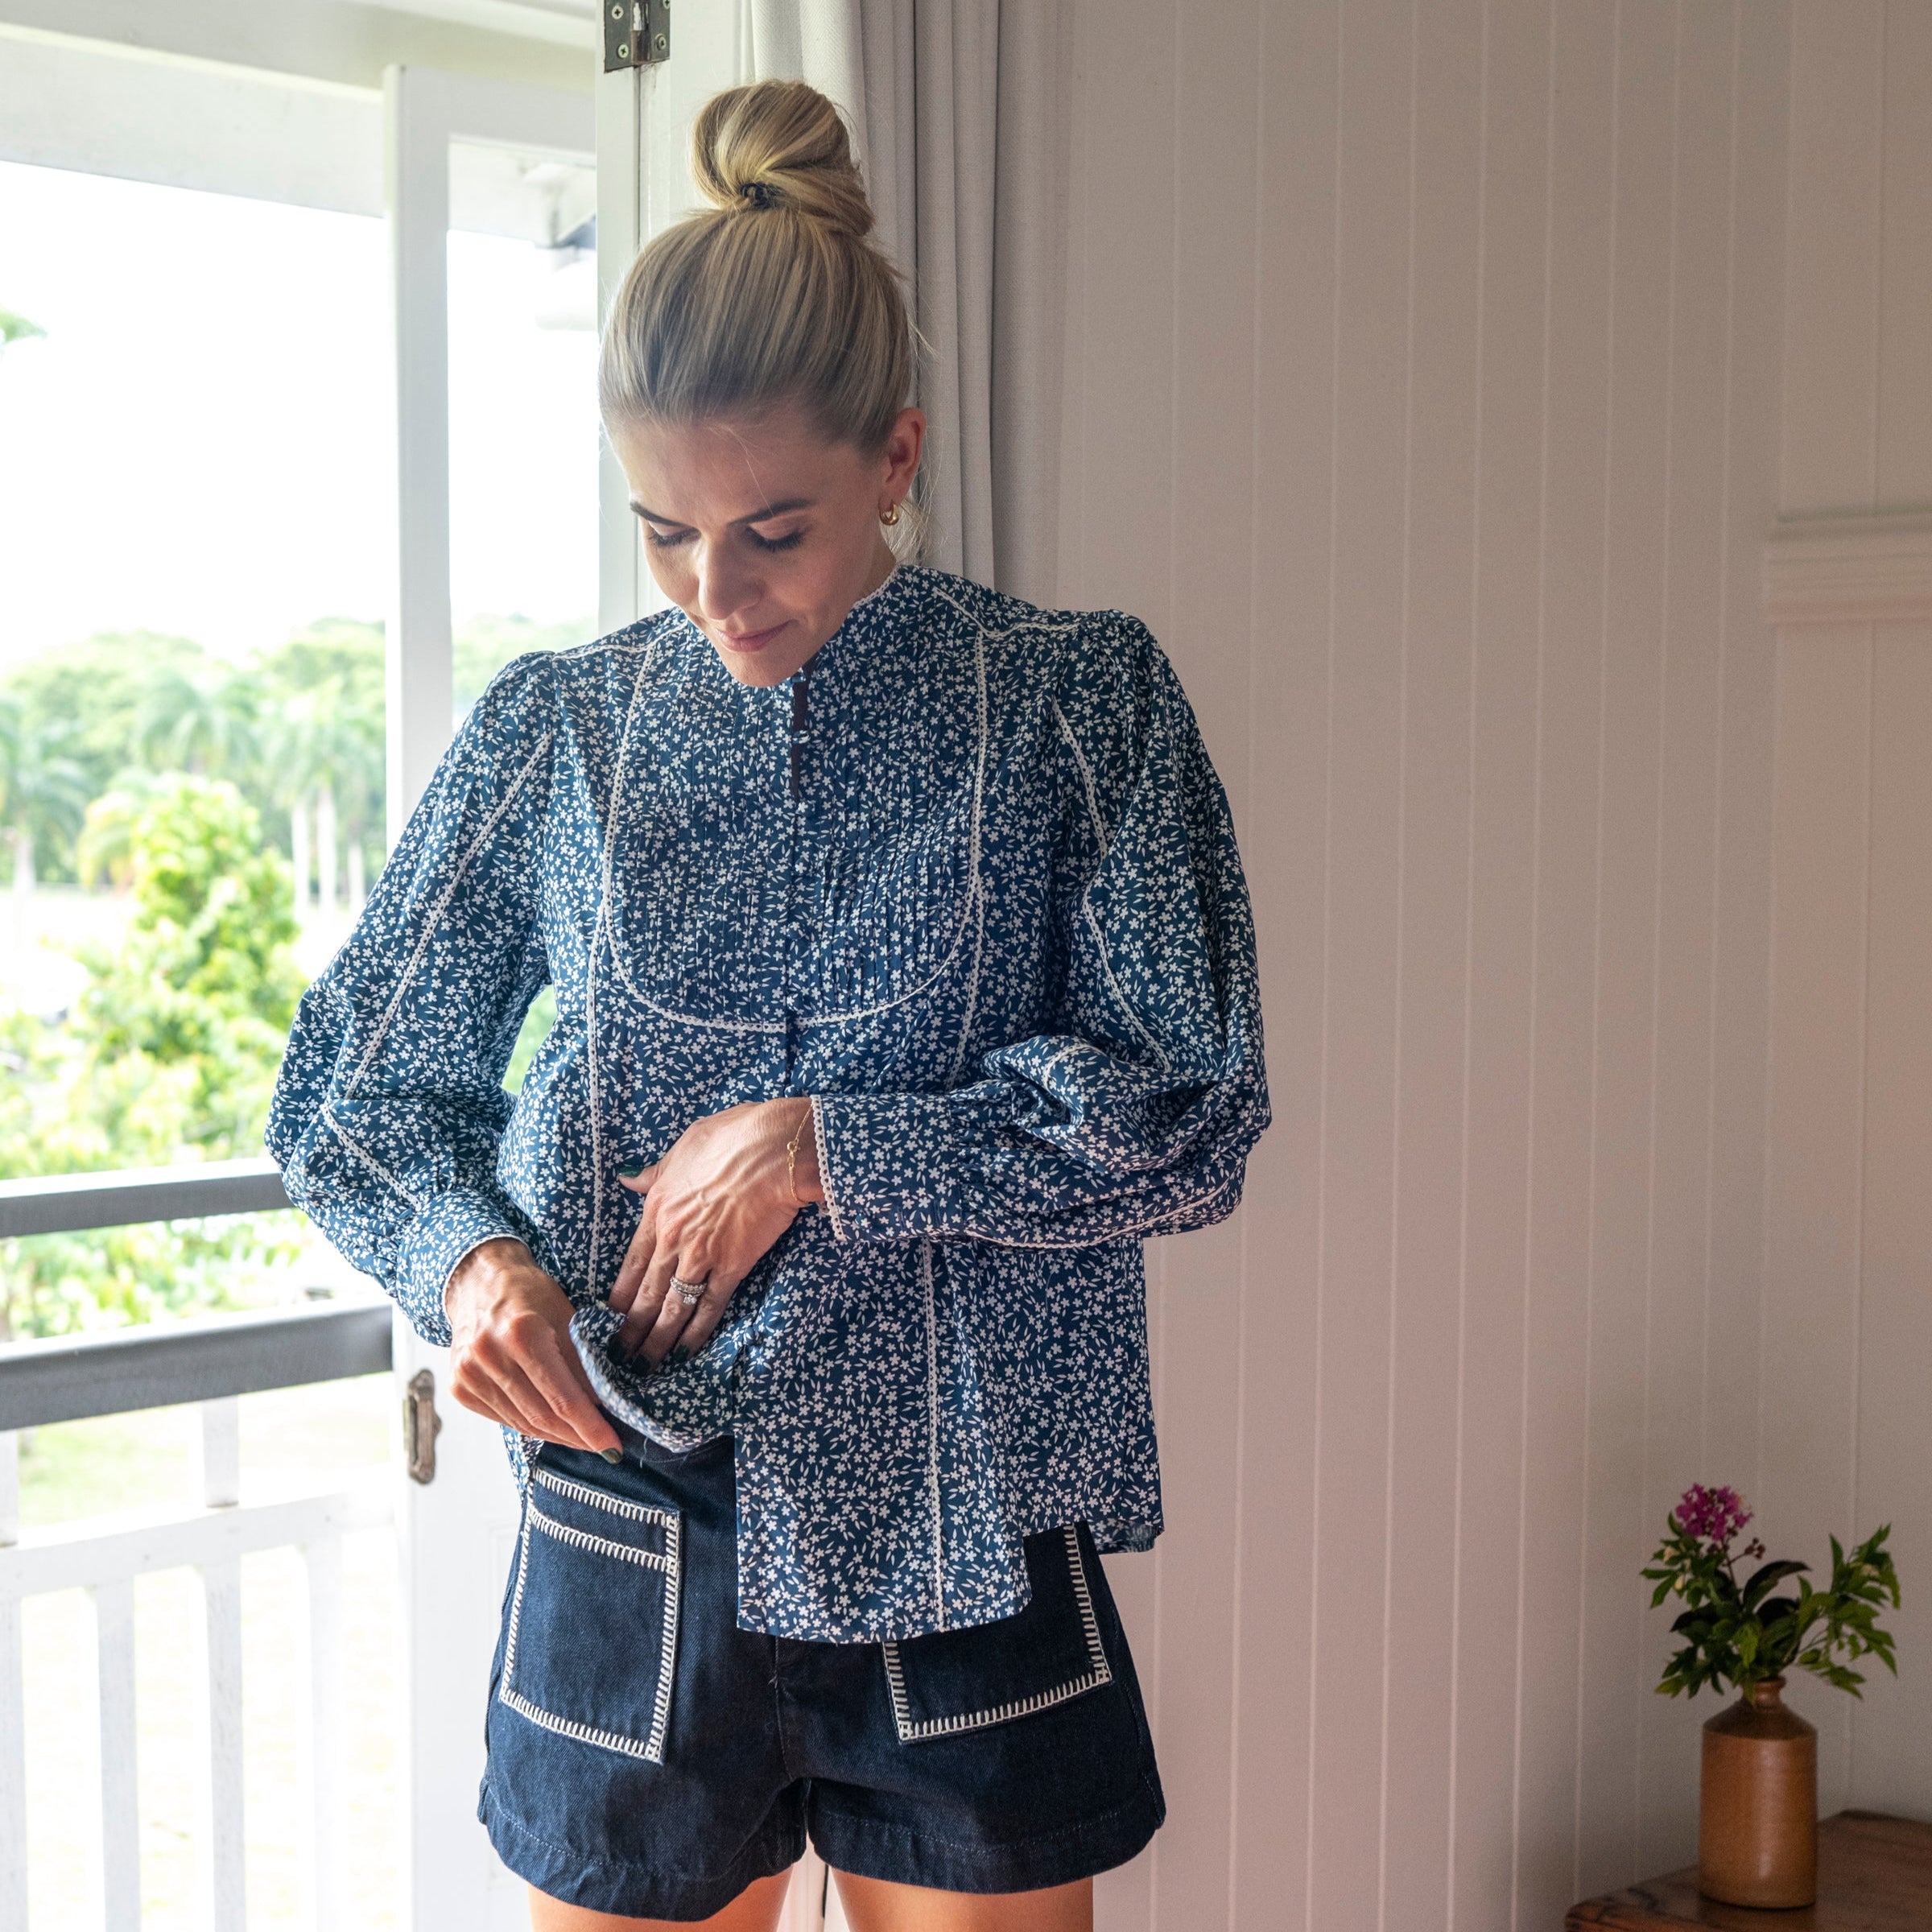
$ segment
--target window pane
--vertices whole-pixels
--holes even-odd
[[[459,722],[497,669],[522,653],[584,642],[597,634],[598,438],[594,233],[587,217],[595,204],[595,171],[456,145],[451,157],[456,204],[489,204],[499,226],[520,228],[518,236],[452,230],[448,240],[451,444],[452,701]],[[554,996],[547,987],[535,1001],[521,1033],[506,1084],[514,1089],[555,1018]]]
[[[25,166],[0,164],[0,1174],[13,1176],[259,1155],[266,1101],[297,996],[335,944],[382,853],[382,612],[389,578],[386,266],[382,224],[374,219]],[[61,1333],[328,1292],[374,1292],[314,1238],[303,1216],[286,1212],[0,1243],[0,1335]],[[298,906],[295,859],[312,882]]]
[[[493,179],[493,210],[502,225],[521,225],[522,237],[452,230],[448,241],[451,447],[452,610],[455,629],[452,697],[459,720],[496,671],[520,653],[579,643],[594,637],[597,596],[597,461],[594,238],[580,217],[594,206],[595,171],[456,146],[452,176],[481,200],[483,184]]]
[[[0,1178],[258,1155],[267,1100],[296,997],[345,936],[383,860],[383,621],[391,572],[387,257],[382,223],[371,218],[6,163],[0,167]],[[509,657],[592,636],[597,592],[594,266],[583,217],[595,198],[588,171],[491,156],[490,205],[529,210],[518,233],[450,237],[452,546],[457,716]],[[374,1293],[292,1214],[0,1243],[0,1335],[50,1333],[328,1291]],[[514,1087],[551,1017],[547,999],[534,1010],[508,1082]]]
[[[267,1099],[297,996],[334,945],[382,854],[382,612],[390,574],[386,257],[382,222],[370,218],[32,167],[0,164],[0,1173],[12,1176],[258,1155]],[[53,1333],[349,1286],[292,1213],[0,1244],[0,1332]],[[315,882],[299,905],[295,860]]]

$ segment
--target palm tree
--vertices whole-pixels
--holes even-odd
[[[0,819],[14,849],[14,888],[17,907],[23,910],[35,886],[35,844],[39,839],[72,837],[80,824],[90,791],[85,770],[63,749],[74,734],[71,724],[35,719],[14,699],[0,696]]]
[[[357,911],[362,885],[361,848],[382,797],[384,753],[378,720],[372,720],[356,708],[344,680],[334,677],[287,700],[270,743],[275,767],[289,806],[298,875],[296,884],[298,909],[307,907],[309,811],[313,811],[314,849],[323,918],[332,921],[337,914],[336,886],[338,828],[345,837],[349,860],[349,914]]]
[[[180,770],[205,776],[240,776],[254,765],[259,748],[258,727],[258,694],[252,679],[217,663],[188,671],[171,664],[153,673],[135,727],[143,753],[159,768]]]

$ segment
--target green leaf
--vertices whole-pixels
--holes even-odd
[[[1770,1589],[1787,1577],[1798,1575],[1809,1570],[1808,1564],[1798,1561],[1784,1559],[1765,1564],[1748,1579],[1741,1592],[1741,1600],[1747,1609],[1756,1608]]]

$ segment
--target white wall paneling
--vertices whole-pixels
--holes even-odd
[[[1150,1853],[1100,1888],[1112,1929],[1554,1926],[1571,1901],[1693,1856],[1699,1704],[1655,1698],[1668,1633],[1637,1575],[1678,1493],[1697,1479],[1744,1488],[1771,1541],[1822,1558],[1824,1534],[1893,1517],[1922,1553],[1932,1318],[1922,1171],[1931,1137],[1931,638],[1920,609],[1932,469],[1932,11],[1907,0],[1257,0],[1191,14],[1125,0],[1076,10],[1061,597],[1146,616],[1177,662],[1232,801],[1257,906],[1275,1114],[1235,1222],[1150,1252],[1169,1529],[1153,1557],[1112,1561],[1159,1736],[1171,1817]],[[1932,1813],[1909,1740],[1932,1715],[1888,1681],[1861,1707],[1798,1687],[1839,1756],[1826,1794]],[[1860,587],[1893,601],[1852,625],[1812,623]]]
[[[1926,1480],[1932,1462],[1932,1220],[1925,1182],[1932,1137],[1932,10],[1907,0],[1856,0],[1831,7],[1807,2],[1794,18],[1781,518],[1765,547],[1766,610],[1777,626],[1776,818],[1762,1432],[1765,1511],[1814,1563],[1826,1558],[1827,1534],[1860,1535],[1889,1521],[1906,1596],[1898,1616],[1901,1678],[1869,1687],[1865,1701],[1807,1699],[1821,1726],[1821,1802],[1932,1814],[1932,1686],[1925,1663],[1932,1646],[1932,1518]]]
[[[1932,622],[1932,514],[1880,515],[1840,515],[1781,519],[1765,547],[1765,613],[1773,625]]]

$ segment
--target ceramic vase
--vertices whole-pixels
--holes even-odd
[[[1744,1906],[1787,1908],[1810,1905],[1815,1900],[1817,1864],[1816,1732],[1814,1727],[1781,1703],[1782,1677],[1751,1686],[1736,1704],[1707,1722],[1703,1732],[1698,1889],[1711,1899]]]

